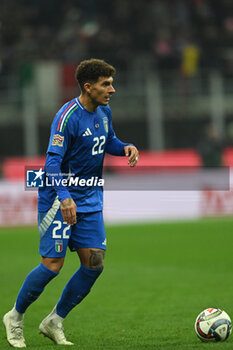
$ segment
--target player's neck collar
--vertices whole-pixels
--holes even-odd
[[[76,100],[77,103],[82,110],[85,110],[84,106],[82,105],[79,99],[79,97],[77,97]]]
[[[92,112],[93,111],[88,111],[82,104],[80,101],[79,97],[78,97],[75,99],[78,105],[81,109],[86,111],[87,112],[91,114],[93,114],[97,111],[96,110]]]

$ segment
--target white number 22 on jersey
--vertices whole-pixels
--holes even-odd
[[[68,225],[63,229],[62,234],[57,234],[56,231],[60,230],[62,226],[62,222],[58,220],[54,220],[54,222],[52,222],[56,225],[53,229],[52,234],[52,238],[59,239],[69,239],[69,235],[68,235],[65,233],[69,230],[70,226]]]
[[[99,137],[94,137],[93,140],[95,142],[92,149],[92,155],[100,154],[104,152],[103,147],[105,143],[106,139],[106,138],[104,135]]]

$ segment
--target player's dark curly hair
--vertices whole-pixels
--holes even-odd
[[[115,68],[107,63],[103,60],[97,59],[92,59],[94,58],[91,59],[82,61],[78,66],[75,73],[75,77],[77,81],[79,84],[81,91],[84,91],[84,84],[87,82],[93,83],[98,81],[99,77],[107,77],[114,76],[115,72],[116,72]]]

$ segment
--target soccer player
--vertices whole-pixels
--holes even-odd
[[[39,327],[40,332],[57,344],[66,345],[73,345],[73,343],[66,340],[62,323],[68,313],[86,297],[96,280],[103,270],[103,263],[106,246],[106,241],[103,217],[103,186],[87,186],[88,179],[93,178],[101,179],[104,156],[105,152],[118,156],[127,156],[129,166],[134,167],[137,163],[139,154],[137,149],[134,145],[122,142],[115,136],[111,119],[111,111],[108,105],[111,97],[115,90],[113,86],[113,77],[116,69],[102,60],[90,59],[81,62],[76,71],[76,78],[81,90],[81,95],[67,103],[59,110],[52,123],[44,175],[45,185],[39,189],[38,204],[38,221],[40,237],[39,252],[41,256],[41,263],[28,274],[20,290],[13,309],[3,316],[3,322],[6,329],[7,339],[11,346],[21,348],[26,346],[23,331],[24,315],[27,309],[40,295],[48,283],[57,276],[63,265],[68,245],[71,251],[76,251],[80,260],[80,267],[69,280],[52,312],[42,321]],[[68,172],[80,180],[84,181],[84,186],[73,183],[67,187],[62,181]]]

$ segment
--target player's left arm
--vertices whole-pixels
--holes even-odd
[[[119,156],[125,156],[129,157],[128,164],[132,167],[133,167],[137,164],[139,157],[139,153],[136,147],[132,144],[123,142],[116,137],[113,127],[111,117],[111,112],[110,108],[108,109],[109,115],[108,121],[109,123],[109,127],[108,138],[106,147],[105,151],[110,154],[112,155]]]

